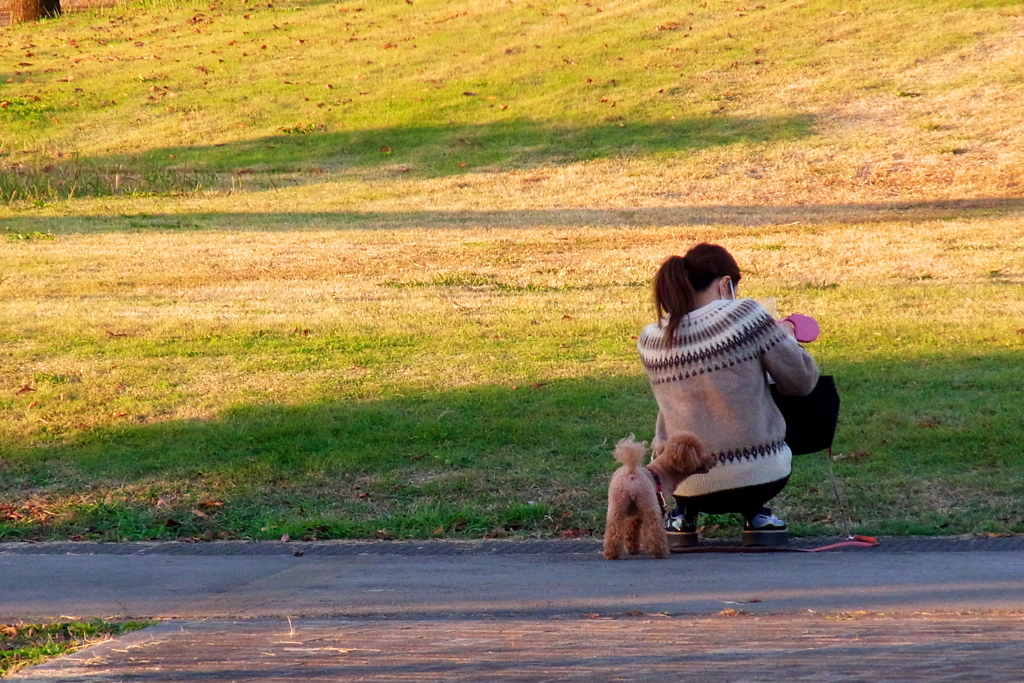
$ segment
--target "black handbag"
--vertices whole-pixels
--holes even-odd
[[[808,454],[831,448],[835,435],[840,409],[840,398],[832,375],[821,375],[811,393],[805,396],[787,396],[778,391],[774,383],[770,385],[771,394],[786,423],[786,433],[785,440],[794,455]]]

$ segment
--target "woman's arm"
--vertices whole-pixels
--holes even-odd
[[[794,396],[803,396],[809,394],[817,383],[819,372],[814,360],[795,339],[793,324],[779,321],[762,356],[762,364],[765,370],[771,377],[782,394]],[[782,339],[777,338],[781,331]]]
[[[796,396],[803,396],[809,394],[817,383],[819,372],[815,361],[798,343],[792,336],[786,335],[786,338],[765,352],[762,363],[782,394]]]

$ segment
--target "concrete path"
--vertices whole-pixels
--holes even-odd
[[[69,555],[63,546],[28,548],[0,543],[0,622],[91,616],[175,619],[26,672],[12,680],[113,681],[263,681],[286,680],[490,681],[652,680],[656,677],[722,681],[946,681],[1024,681],[1019,655],[1024,644],[1024,551],[1018,539],[995,539],[990,543],[930,549],[926,543],[886,542],[879,548],[825,553],[675,555],[664,561],[639,559],[605,562],[594,542],[540,545],[548,550],[516,552],[516,544],[289,544],[203,544],[192,554],[173,554],[152,545],[134,544]]]
[[[64,615],[136,618],[187,618],[293,616],[335,616],[361,618],[484,616],[546,617],[586,613],[617,614],[633,610],[674,614],[707,614],[738,605],[753,613],[863,610],[897,612],[1024,609],[1024,549],[1017,539],[994,539],[990,544],[929,550],[929,545],[886,541],[878,548],[819,553],[674,555],[663,561],[635,558],[612,562],[602,559],[597,542],[530,544],[504,543],[314,544],[131,544],[91,547],[87,544],[23,547],[0,543],[0,574],[6,589],[0,595],[0,621],[50,619]]]

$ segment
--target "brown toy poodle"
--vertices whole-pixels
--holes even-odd
[[[655,455],[648,467],[643,467],[647,444],[635,441],[632,435],[619,441],[613,455],[622,465],[613,475],[609,488],[607,519],[604,543],[604,557],[611,560],[619,559],[624,548],[630,555],[645,551],[660,559],[669,555],[668,543],[664,525],[664,504],[661,491],[672,493],[681,481],[692,474],[705,473],[717,463],[716,459],[705,451],[699,440],[691,433],[682,433],[672,436]]]

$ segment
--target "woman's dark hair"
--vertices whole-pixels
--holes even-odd
[[[668,323],[665,330],[665,344],[670,345],[677,329],[685,316],[695,309],[696,294],[705,290],[718,278],[729,276],[735,286],[739,283],[741,276],[738,265],[729,252],[721,246],[702,243],[693,247],[682,257],[674,255],[665,260],[655,276],[653,290],[655,304],[659,320],[668,315]]]

